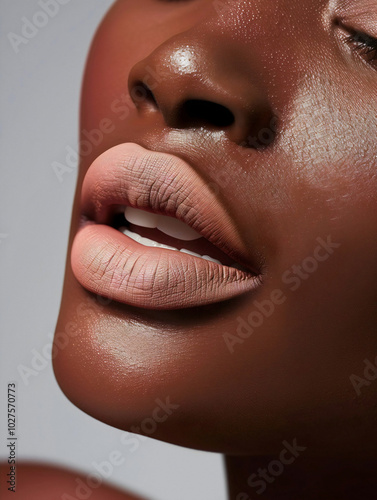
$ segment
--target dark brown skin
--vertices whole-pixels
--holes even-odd
[[[367,0],[327,2],[322,0],[231,0],[227,1],[193,0],[170,2],[163,0],[116,1],[96,34],[87,65],[82,93],[81,130],[97,130],[102,119],[110,119],[112,127],[96,147],[82,155],[72,221],[69,251],[78,226],[82,179],[95,158],[110,147],[132,141],[148,149],[171,153],[189,162],[205,180],[213,185],[250,249],[250,266],[257,266],[263,277],[263,285],[256,291],[220,304],[173,311],[143,310],[96,297],[81,287],[72,274],[69,254],[57,332],[73,331],[63,350],[57,342],[53,368],[61,388],[75,405],[101,421],[128,431],[153,414],[157,397],[179,405],[165,421],[158,424],[151,437],[184,446],[227,454],[231,500],[258,497],[255,487],[247,486],[249,476],[278,456],[287,440],[306,449],[267,488],[263,498],[373,498],[377,486],[374,472],[377,444],[376,419],[377,381],[371,380],[357,389],[350,376],[364,377],[365,359],[376,365],[377,347],[377,255],[377,61],[345,39],[355,30],[377,38],[377,1]],[[223,334],[237,335],[239,320],[258,310],[256,304],[270,299],[274,290],[281,290],[285,298],[251,335],[228,348]],[[235,120],[231,126],[213,126],[213,117],[184,113],[188,98],[220,103],[233,113]],[[291,271],[314,253],[319,241],[329,237],[334,246],[313,272]],[[265,127],[270,127],[270,144],[253,139]],[[135,89],[140,81],[154,94],[139,98]]]

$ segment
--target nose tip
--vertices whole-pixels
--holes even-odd
[[[164,122],[168,127],[181,129],[188,128],[204,129],[208,131],[223,131],[229,139],[238,144],[253,146],[257,143],[249,138],[256,138],[261,129],[271,123],[273,112],[250,61],[244,62],[237,61],[237,55],[230,50],[223,50],[212,43],[192,44],[185,43],[182,39],[169,40],[157,48],[146,58],[136,64],[132,69],[129,76],[129,93],[139,112],[155,111],[162,114]]]

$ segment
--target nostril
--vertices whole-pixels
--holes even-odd
[[[224,106],[210,101],[195,99],[184,101],[179,112],[179,116],[182,126],[207,126],[223,128],[232,125],[235,119],[233,113]]]
[[[136,81],[132,87],[130,92],[130,96],[137,108],[146,107],[151,107],[154,109],[158,109],[158,105],[155,97],[153,93],[146,84],[140,81]]]

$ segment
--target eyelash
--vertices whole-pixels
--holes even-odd
[[[366,60],[366,62],[373,65],[377,64],[377,39],[366,34],[362,32],[353,30],[350,35],[346,36],[346,43],[350,45],[352,50],[353,50]]]

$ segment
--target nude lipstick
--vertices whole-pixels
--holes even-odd
[[[261,283],[260,276],[249,263],[249,253],[230,216],[209,186],[192,166],[175,155],[148,150],[134,143],[124,143],[111,148],[98,157],[89,168],[83,182],[81,202],[82,212],[81,224],[73,242],[71,257],[72,270],[79,283],[88,290],[122,303],[149,309],[179,309],[219,302],[256,289]]]

